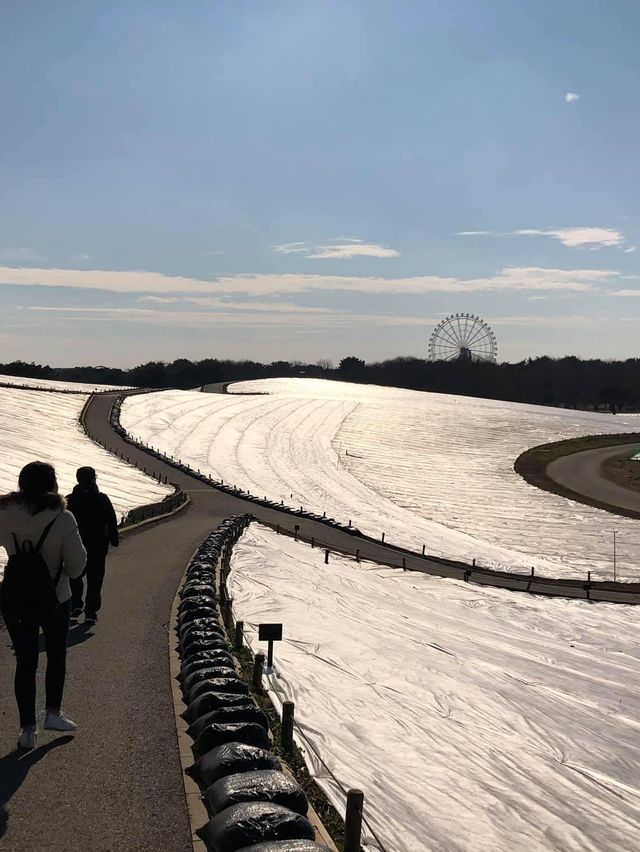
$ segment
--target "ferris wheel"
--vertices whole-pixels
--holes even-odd
[[[497,358],[497,343],[495,335],[489,325],[478,316],[463,313],[451,315],[442,320],[434,329],[429,340],[429,359],[433,361],[475,361],[495,363]]]

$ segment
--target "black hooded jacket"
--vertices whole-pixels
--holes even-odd
[[[76,519],[83,543],[88,553],[107,554],[109,544],[117,547],[119,543],[116,514],[109,497],[98,490],[97,483],[89,485],[76,485],[71,493],[67,498],[67,507]]]

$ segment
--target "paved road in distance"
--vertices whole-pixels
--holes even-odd
[[[640,519],[640,492],[635,492],[608,480],[600,472],[602,464],[606,459],[619,455],[627,445],[620,444],[612,446],[572,453],[555,460],[547,466],[547,475],[559,484],[576,492],[608,504],[638,513]],[[637,445],[637,441],[628,445],[630,449]]]

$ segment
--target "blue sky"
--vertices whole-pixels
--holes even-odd
[[[533,4],[501,0],[193,0],[185,4],[156,0],[100,3],[0,0],[0,39],[4,72],[0,80],[0,362],[18,358],[58,364],[99,363],[125,366],[151,359],[216,357],[315,360],[353,354],[372,360],[401,355],[424,356],[432,326],[450,312],[479,313],[495,328],[501,360],[516,360],[536,354],[626,357],[638,355],[636,326],[640,292],[640,179],[637,166],[640,5],[634,0],[538,0]]]

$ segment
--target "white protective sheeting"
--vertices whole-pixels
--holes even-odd
[[[425,544],[427,553],[509,570],[535,567],[540,574],[583,576],[591,569],[594,579],[612,579],[612,530],[618,530],[618,579],[631,580],[640,577],[640,524],[542,491],[525,483],[513,470],[513,462],[524,449],[541,443],[586,434],[631,431],[640,428],[639,415],[609,415],[372,386],[306,379],[277,379],[233,385],[232,389],[270,395],[221,395],[174,391],[129,397],[123,405],[122,423],[132,434],[198,468],[255,494],[314,510],[354,524],[364,532],[418,550]]]
[[[80,428],[78,418],[86,399],[83,395],[72,395],[0,387],[0,431],[2,451],[0,457],[0,493],[16,490],[20,469],[30,461],[39,460],[49,462],[55,467],[61,494],[68,494],[76,483],[75,472],[79,466],[88,465],[97,469],[99,487],[110,496],[119,519],[131,508],[160,500],[174,491],[171,486],[162,485],[135,468],[121,461],[91,441]],[[3,549],[0,553],[0,575],[6,560],[6,555]]]
[[[89,393],[96,391],[122,390],[126,387],[117,386],[76,382],[71,382],[14,376],[4,375],[0,375],[0,384],[7,384],[25,387],[31,387],[35,389],[54,390],[68,390]]]
[[[637,608],[533,597],[348,560],[334,555],[325,566],[322,552],[253,524],[234,548],[229,582],[236,618],[243,620],[251,646],[258,651],[256,632],[259,622],[283,622],[285,639],[275,647],[275,671],[269,682],[276,703],[293,699],[302,742],[315,775],[341,812],[345,808],[342,790],[357,786],[365,792],[365,814],[381,845],[366,831],[367,849],[394,852],[548,852],[629,852],[636,849],[640,825],[640,792],[637,768],[640,758],[640,646]]]

